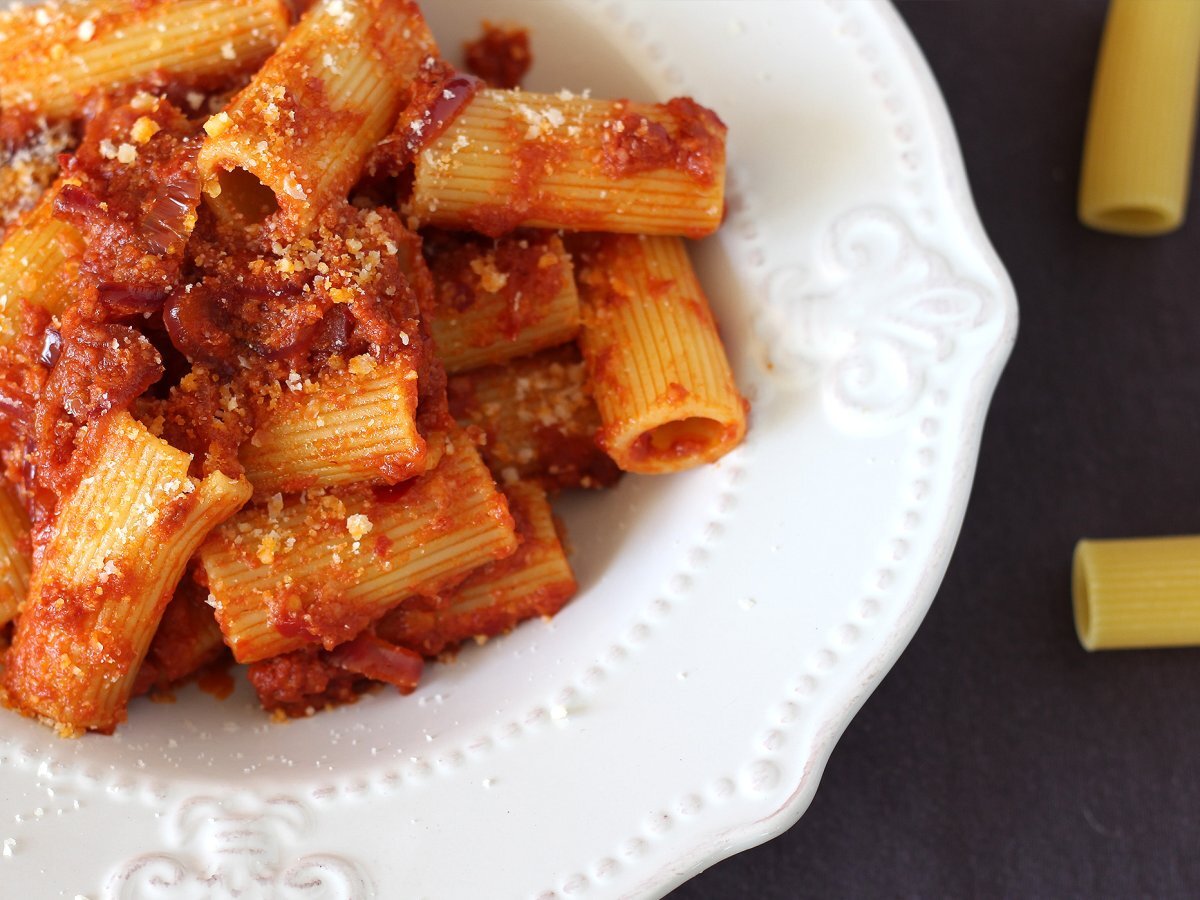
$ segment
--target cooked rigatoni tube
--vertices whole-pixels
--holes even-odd
[[[289,10],[284,0],[84,0],[80,2],[50,2],[34,6],[19,5],[0,14],[0,108],[25,109],[48,119],[80,116],[89,94],[164,79],[174,83],[201,85],[256,68],[282,40],[289,26]]]
[[[191,457],[160,440],[123,411],[94,423],[79,451],[91,459],[74,491],[61,503],[49,542],[35,562],[28,594],[7,659],[4,685],[10,702],[22,711],[53,722],[64,736],[91,730],[110,732],[123,720],[140,666],[166,607],[193,553],[212,528],[233,514],[250,496],[250,484],[216,473],[200,481],[188,476]]]
[[[603,422],[599,442],[622,470],[641,473],[664,473],[682,470],[720,458],[742,441],[746,428],[747,404],[738,392],[711,310],[680,238],[621,236],[583,236],[573,245],[583,314],[581,346],[588,368],[589,384]]]
[[[418,397],[418,374],[406,358],[380,363],[368,355],[351,358],[345,371],[323,373],[311,390],[284,391],[262,420],[249,441],[242,446],[240,457],[257,496],[368,481],[393,484],[423,473],[426,466],[426,442],[417,429],[415,419]]]
[[[29,526],[28,517],[11,487],[6,485],[0,485],[0,627],[11,621],[18,612],[27,594],[30,569]]]
[[[1182,223],[1188,200],[1200,59],[1200,3],[1190,0],[1113,0],[1109,7],[1095,77],[1084,150],[1078,213],[1084,224],[1100,230],[1130,235],[1157,235],[1173,230]]]
[[[255,224],[277,213],[276,222],[294,236],[303,236],[327,206],[344,200],[360,175],[368,155],[393,124],[421,64],[437,50],[419,9],[412,0],[321,0],[308,11],[283,44],[225,110],[208,120],[198,164],[210,205],[226,221]]]
[[[725,127],[714,113],[684,97],[659,105],[499,90],[480,90],[452,124],[417,156],[411,211],[423,222],[497,236],[520,226],[588,231],[704,236],[716,231],[724,212]]]
[[[385,640],[432,657],[470,638],[480,640],[507,632],[522,621],[537,616],[551,616],[558,612],[575,593],[577,586],[554,523],[553,514],[544,490],[534,483],[520,482],[503,487],[521,544],[513,555],[479,568],[447,596],[433,603],[418,597],[387,614],[376,626],[376,633]]]
[[[558,235],[530,232],[493,240],[455,234],[428,235],[425,246],[436,290],[436,304],[426,315],[438,355],[450,374],[496,363],[574,340],[580,328],[579,304],[571,260]]]
[[[74,264],[83,250],[82,238],[74,226],[54,217],[54,202],[64,182],[60,178],[43,196],[36,206],[21,218],[0,247],[0,344],[11,343],[17,335],[21,300],[45,308],[53,314],[60,314],[69,303]]]
[[[450,377],[448,390],[451,412],[462,425],[481,428],[487,437],[479,451],[497,479],[505,485],[520,481],[536,481],[549,489],[606,487],[616,482],[622,473],[595,441],[601,426],[599,414],[587,388],[585,367],[576,345],[572,344],[511,361],[508,365],[487,367]]]
[[[365,627],[409,595],[437,592],[478,566],[511,553],[517,546],[513,523],[505,502],[471,442],[460,434],[454,437],[434,472],[392,488],[372,489],[366,486],[311,492],[250,507],[211,537],[199,554],[223,633],[238,662],[253,662],[319,642],[329,649],[355,637]]]
[[[1082,540],[1076,546],[1072,573],[1075,622],[1080,643],[1088,650],[1200,645],[1200,537],[1172,537],[1124,540]]]

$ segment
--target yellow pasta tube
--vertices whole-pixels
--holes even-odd
[[[365,626],[410,595],[438,591],[480,565],[513,552],[517,541],[506,503],[469,440],[458,434],[433,472],[394,488],[376,490],[366,487],[314,492],[249,508],[211,537],[199,553],[221,628],[238,662],[253,662],[320,642],[329,649],[356,636]]]
[[[419,67],[436,49],[416,4],[408,0],[322,0],[313,6],[246,88],[204,126],[208,135],[197,160],[210,205],[226,221],[255,224],[277,213],[277,222],[301,237],[329,204],[344,200],[361,173],[367,157],[394,122]]]
[[[29,524],[27,516],[10,486],[0,486],[0,627],[10,621],[18,612],[28,590],[30,564],[29,555]]]
[[[518,359],[503,366],[490,366],[450,377],[448,394],[452,413],[461,424],[482,429],[487,438],[479,451],[501,484],[533,480],[550,489],[608,487],[620,477],[620,471],[595,440],[601,426],[599,414],[587,388],[585,368],[575,344]]]
[[[79,116],[88,94],[161,79],[198,84],[241,71],[253,70],[274,49],[289,28],[289,12],[283,0],[150,0],[144,3],[88,0],[84,2],[50,2],[35,6],[18,6],[0,14],[0,108],[24,108],[51,119]]]
[[[576,584],[556,528],[545,491],[534,483],[519,482],[503,487],[522,543],[511,556],[482,566],[440,601],[406,603],[384,616],[375,630],[382,639],[416,650],[426,656],[435,656],[469,638],[480,640],[507,632],[527,618],[555,615],[576,592]]]
[[[110,733],[123,719],[139,668],[165,609],[191,557],[210,530],[235,512],[250,496],[250,484],[216,473],[199,482],[188,475],[191,457],[157,438],[122,411],[92,426],[85,444],[76,452],[94,454],[79,484],[60,506],[52,538],[38,559],[7,662],[4,684],[10,702],[23,711],[50,721],[66,736],[91,729]]]
[[[575,339],[580,327],[579,302],[570,258],[558,236],[532,233],[485,241],[448,236],[433,237],[426,243],[431,259],[430,266],[436,290],[436,305],[425,314],[439,356],[448,372],[453,373],[502,362]]]
[[[719,459],[741,441],[746,429],[746,404],[738,392],[705,295],[693,271],[682,241],[673,237],[601,236],[582,240],[574,246],[584,321],[581,345],[588,367],[590,387],[603,423],[599,441],[620,468],[633,472],[665,474]]]
[[[700,236],[716,231],[724,211],[725,127],[713,113],[686,99],[653,105],[511,91],[481,90],[455,121],[417,157],[412,212],[423,222],[497,236],[519,226],[569,230]]]
[[[418,396],[416,371],[405,358],[381,363],[366,355],[350,360],[346,371],[323,374],[312,391],[284,392],[241,451],[241,460],[258,496],[367,481],[395,483],[425,472],[426,442],[418,432],[415,419]]]
[[[83,250],[82,238],[73,226],[54,217],[54,202],[63,183],[60,178],[44,195],[37,205],[21,218],[0,247],[0,344],[11,343],[18,333],[20,303],[24,301],[45,308],[53,314],[60,314],[69,303],[74,262]]]
[[[1172,231],[1182,223],[1187,204],[1196,108],[1197,80],[1200,73],[1200,4],[1192,0],[1111,0],[1096,72],[1084,150],[1078,214],[1083,223],[1096,229],[1130,235],[1155,235]]]
[[[1087,650],[1200,645],[1200,537],[1170,537],[1164,538],[1120,540],[1082,540],[1076,545],[1072,578],[1075,624],[1080,641]]]

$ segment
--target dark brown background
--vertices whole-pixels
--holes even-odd
[[[1074,218],[1074,204],[1090,84],[1105,7],[1103,0],[926,0],[898,5],[942,87],[957,128],[982,220],[1017,287],[1022,318],[1017,345],[990,412],[975,487],[958,548],[932,610],[908,649],[837,746],[810,810],[786,835],[710,869],[672,895],[672,900],[955,896],[1088,897],[1179,896],[1200,894],[1200,650],[1083,653],[1074,637],[1069,598],[1069,559],[1076,538],[1200,532],[1200,208],[1180,233],[1157,239],[1125,239],[1088,232]]]

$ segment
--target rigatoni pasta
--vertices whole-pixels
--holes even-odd
[[[379,622],[375,633],[389,641],[432,657],[473,637],[481,640],[503,633],[533,616],[553,616],[575,594],[577,586],[554,523],[552,511],[544,490],[532,482],[517,482],[503,487],[521,543],[512,555],[480,567],[444,597],[419,597],[401,604]]]
[[[608,487],[627,471],[664,472],[719,458],[743,437],[746,413],[681,237],[710,235],[724,214],[725,125],[689,97],[658,104],[525,93],[515,88],[531,62],[524,30],[489,28],[467,55],[479,78],[458,72],[442,55],[411,0],[315,0],[293,28],[280,0],[52,0],[40,7],[0,13],[0,224],[0,338],[0,701],[69,735],[115,729],[133,696],[161,694],[234,658],[272,715],[305,716],[384,684],[411,694],[428,658],[446,658],[464,640],[498,637],[527,619],[556,615],[578,590],[552,494],[568,489]]]
[[[241,451],[241,460],[258,495],[365,482],[398,483],[426,471],[426,442],[417,430],[416,419],[418,373],[405,358],[379,363],[366,354],[350,359],[343,370],[328,373],[312,386],[282,392]]]
[[[479,451],[502,486],[529,480],[553,489],[610,487],[620,476],[620,470],[597,442],[602,423],[588,386],[586,372],[577,347],[573,344],[512,361],[509,365],[487,367],[450,377],[448,386],[450,410],[462,425],[482,430],[484,439]]]
[[[53,314],[61,313],[69,303],[72,280],[68,268],[75,264],[82,249],[82,238],[74,226],[54,215],[54,205],[63,184],[61,180],[47,190],[36,206],[19,219],[16,226],[0,246],[0,344],[10,343],[18,333],[20,308],[23,302],[41,307]]]
[[[1187,204],[1194,138],[1197,92],[1200,75],[1200,5],[1190,0],[1114,0],[1109,7],[1094,84],[1084,150],[1078,210],[1082,223],[1100,230],[1133,235],[1154,235],[1174,230],[1182,222]]]
[[[552,95],[488,89],[479,91],[455,121],[417,156],[411,210],[422,222],[498,236],[518,226],[574,230],[700,236],[716,231],[724,212],[724,126],[715,114],[686,99],[660,105],[607,101],[566,94]]]
[[[1080,643],[1088,650],[1200,645],[1200,537],[1168,537],[1144,539],[1080,541],[1075,550],[1072,576],[1075,622]]]
[[[609,236],[577,240],[575,245],[584,322],[581,344],[589,372],[589,382],[603,421],[600,443],[624,471],[657,473],[681,470],[717,459],[742,440],[746,427],[746,404],[738,391],[707,300],[680,239],[642,236]]]
[[[30,567],[29,532],[28,516],[12,490],[5,486],[0,486],[0,628],[16,617],[24,601],[28,588]]]
[[[408,595],[441,590],[482,564],[512,553],[517,543],[508,507],[470,441],[458,434],[434,471],[397,492],[365,488],[315,492],[250,508],[212,536],[199,555],[221,628],[238,662],[252,662],[317,643],[330,649],[348,640]]]
[[[386,134],[404,102],[406,91],[434,46],[418,7],[410,0],[318,0],[249,85],[204,126],[208,136],[199,156],[199,168],[211,206],[226,220],[256,224],[275,213],[292,234],[303,235],[326,207],[345,199],[377,142]]]
[[[93,426],[86,440],[90,462],[59,513],[57,528],[37,566],[7,659],[3,687],[16,707],[54,722],[62,733],[73,734],[87,729],[110,732],[124,717],[139,668],[165,608],[191,556],[211,529],[235,512],[250,497],[249,485],[217,473],[199,482],[188,475],[191,458],[156,438],[126,413],[117,413]]]
[[[435,287],[435,302],[426,312],[437,352],[449,374],[498,363],[574,340],[580,329],[580,309],[571,260],[559,236],[533,232],[521,232],[492,241],[475,237],[434,233],[427,235],[425,246]]]
[[[88,0],[13,7],[0,14],[0,108],[27,110],[49,120],[79,116],[90,93],[165,80],[200,86],[258,66],[282,39],[289,25],[288,7],[283,0],[151,0],[134,4],[120,0]]]

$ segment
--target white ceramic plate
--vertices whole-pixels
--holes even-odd
[[[713,862],[787,829],[807,807],[834,742],[920,623],[943,574],[963,516],[987,402],[1015,334],[1014,295],[972,211],[952,130],[929,72],[891,6],[862,2],[669,2],[665,0],[425,0],[432,22],[448,48],[475,30],[479,18],[505,16],[533,25],[538,62],[531,88],[591,88],[597,96],[665,98],[687,92],[720,112],[731,128],[729,223],[695,251],[741,382],[754,404],[750,439],[719,465],[674,478],[629,478],[611,495],[564,503],[584,591],[552,624],[536,622],[431,672],[416,696],[372,695],[356,705],[285,726],[267,724],[244,685],[225,703],[187,689],[173,706],[138,702],[117,737],[61,742],[37,725],[5,713],[0,724],[0,893],[21,897],[152,898],[538,898],[657,896]]]

